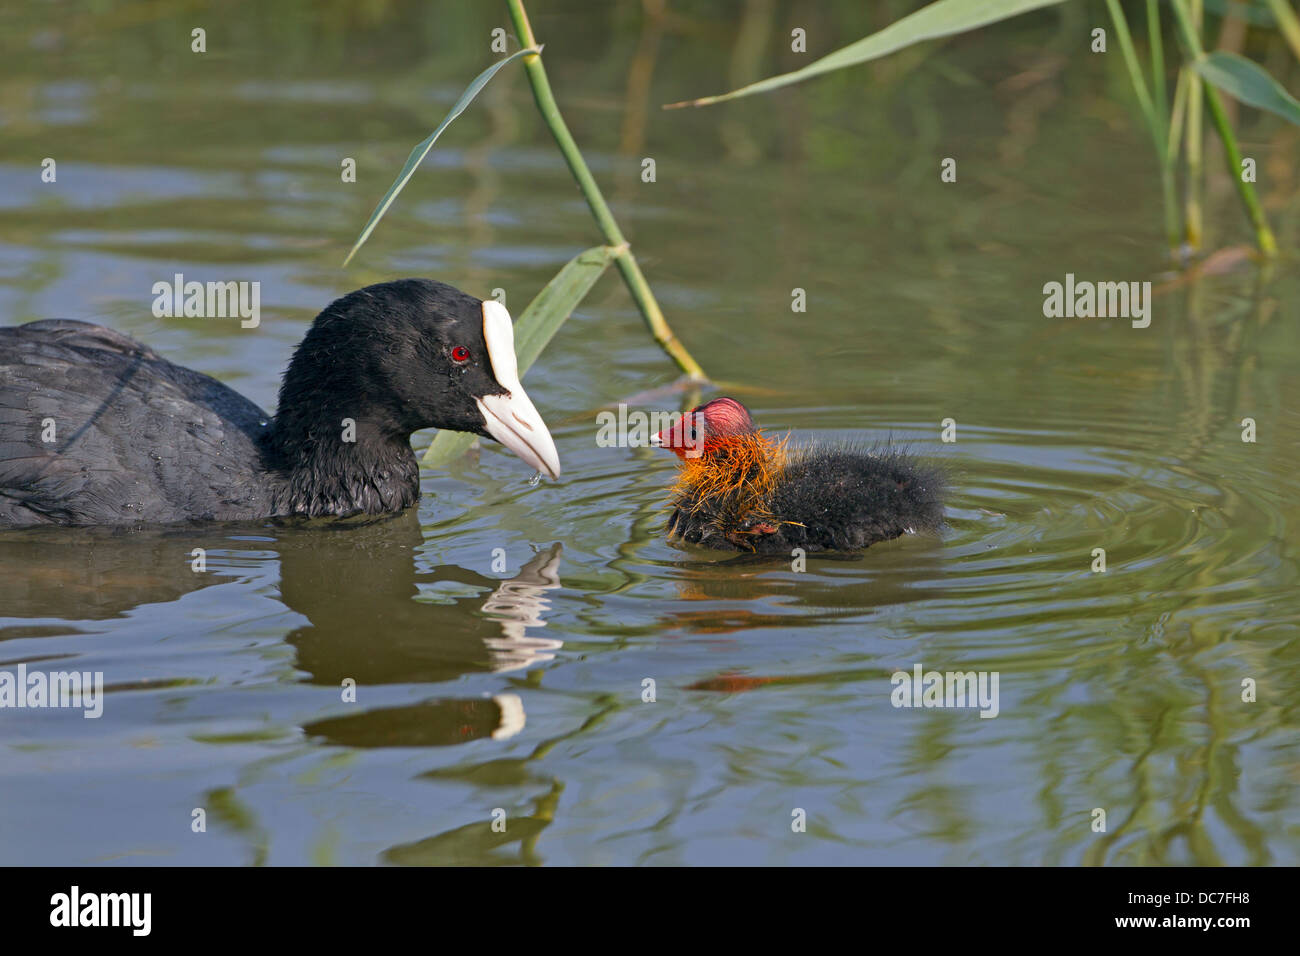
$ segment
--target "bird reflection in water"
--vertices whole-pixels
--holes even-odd
[[[554,652],[564,645],[559,639],[528,636],[526,629],[547,626],[541,614],[551,605],[544,595],[545,591],[562,587],[558,574],[561,547],[558,542],[549,549],[534,556],[513,579],[502,582],[482,606],[482,610],[500,622],[501,637],[484,637],[484,642],[495,658],[494,672],[502,672],[516,670],[554,659]]]
[[[310,673],[309,682],[337,686],[349,676],[360,686],[396,683],[442,683],[475,673],[504,673],[528,668],[553,659],[563,641],[530,636],[529,629],[546,626],[544,615],[551,605],[545,593],[561,587],[558,573],[562,548],[558,542],[534,555],[514,578],[502,582],[456,566],[440,566],[418,583],[480,586],[490,581],[495,585],[489,596],[458,596],[435,603],[411,599],[419,592],[412,553],[395,560],[394,549],[380,545],[376,553],[387,560],[364,564],[365,581],[353,583],[330,599],[330,613],[311,614],[312,625],[294,632],[288,640],[298,651],[298,667]],[[441,698],[393,707],[379,707],[307,723],[303,731],[328,743],[354,747],[447,746],[484,738],[505,739],[518,734],[526,724],[524,705],[518,694],[503,693],[483,698]],[[357,602],[358,583],[369,596],[377,589],[402,591],[403,601]],[[363,632],[357,627],[355,606],[372,615]],[[285,586],[286,601],[294,591]]]

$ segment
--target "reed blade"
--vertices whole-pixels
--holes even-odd
[[[464,110],[496,73],[507,64],[528,54],[539,52],[535,49],[525,48],[494,63],[475,78],[435,130],[428,137],[413,148],[397,177],[371,214],[364,228],[343,262],[344,268],[348,265],[356,253],[366,241],[439,137]]]
[[[799,70],[769,78],[720,95],[669,104],[664,109],[704,106],[779,88],[840,69],[865,63],[917,43],[965,32],[1040,8],[1059,3],[1064,0],[938,0],[881,30],[836,51]]]
[[[1247,105],[1274,113],[1300,126],[1300,103],[1262,67],[1250,60],[1234,53],[1215,51],[1193,61],[1191,65],[1202,78],[1229,95]]]

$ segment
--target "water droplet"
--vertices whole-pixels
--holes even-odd
[[[530,486],[535,487],[539,484],[542,478],[542,474],[539,470],[529,480]]]

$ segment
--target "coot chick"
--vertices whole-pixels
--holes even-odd
[[[723,397],[691,410],[675,425],[653,437],[653,444],[675,451],[682,463],[675,487],[667,535],[713,549],[789,554],[797,547],[807,552],[859,550],[906,533],[938,530],[942,522],[943,474],[897,449],[871,449],[848,446],[788,449],[788,440],[776,441],[762,434],[741,402]]]
[[[152,524],[304,516],[374,515],[402,510],[419,498],[419,468],[409,440],[413,431],[433,426],[493,437],[538,471],[557,478],[560,468],[552,437],[518,380],[511,319],[504,307],[431,280],[405,279],[365,287],[333,302],[315,319],[284,373],[276,417],[207,375],[173,364],[147,347],[113,330],[80,321],[46,320],[0,330],[0,526]]]

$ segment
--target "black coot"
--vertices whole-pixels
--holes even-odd
[[[551,435],[518,381],[510,316],[499,303],[477,299],[445,284],[425,279],[405,279],[362,288],[333,302],[313,322],[284,375],[275,418],[212,377],[172,364],[145,346],[110,329],[78,321],[48,320],[0,330],[0,526],[146,524],[292,516],[345,516],[399,511],[419,498],[419,469],[409,441],[412,432],[432,426],[494,437],[536,470],[558,477],[560,463]]]
[[[789,555],[796,547],[808,551],[853,551],[912,532],[937,531],[942,523],[943,474],[899,450],[817,446],[794,450],[761,434],[744,405],[730,398],[719,398],[689,411],[676,425],[655,436],[654,443],[674,451],[682,461],[668,524],[669,536],[709,548]]]

